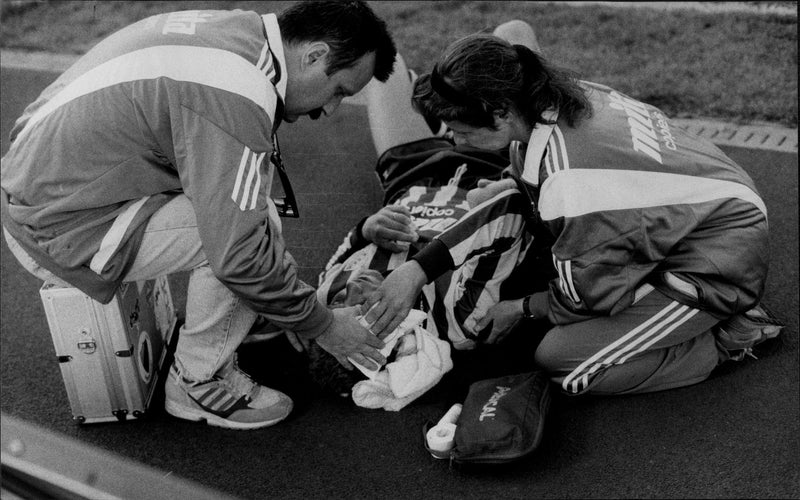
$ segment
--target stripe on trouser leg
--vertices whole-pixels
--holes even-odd
[[[684,314],[675,322],[668,327],[661,333],[657,335],[649,341],[644,344],[639,348],[620,359],[617,363],[623,363],[631,357],[644,351],[663,338],[690,319],[700,311],[697,309],[690,308],[687,306],[683,306],[679,312]]]
[[[579,393],[588,387],[590,376],[600,370],[613,364],[621,364],[632,356],[643,351],[664,337],[697,314],[698,310],[673,301],[656,314],[646,321],[584,361],[574,370],[565,377],[562,383],[562,387],[565,391],[575,394]]]
[[[645,350],[653,344],[667,335],[696,314],[698,310],[690,308],[684,305],[665,319],[638,336],[633,340],[601,362],[596,364],[582,377],[581,381],[583,385],[579,390],[584,390],[588,385],[589,377],[602,368],[610,366],[613,364],[622,364],[632,356]],[[638,349],[634,350],[641,342],[645,342]],[[654,337],[648,341],[647,341],[650,337]],[[624,357],[617,359],[620,356]]]

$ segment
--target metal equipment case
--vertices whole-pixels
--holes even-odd
[[[104,305],[92,299],[76,288],[65,288],[46,282],[39,291],[41,296],[74,419],[81,423],[122,421],[130,417],[138,418],[144,415],[152,400],[177,320],[167,277],[151,281],[123,284],[111,302]]]

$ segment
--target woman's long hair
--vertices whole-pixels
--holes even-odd
[[[549,123],[541,114],[547,110],[556,109],[569,126],[574,126],[582,119],[591,115],[592,106],[572,72],[551,66],[539,55],[524,46],[511,44],[493,35],[479,33],[462,38],[448,47],[431,73],[416,79],[412,98],[414,107],[425,116],[435,116],[444,121],[458,121],[474,127],[495,129],[495,112],[505,113],[511,110],[518,112],[531,127],[539,123]]]

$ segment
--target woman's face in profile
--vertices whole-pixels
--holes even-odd
[[[444,122],[453,131],[453,139],[457,145],[467,145],[475,148],[487,150],[498,150],[506,147],[512,142],[512,129],[509,120],[495,117],[495,122],[496,130],[488,127],[476,127],[457,121]]]

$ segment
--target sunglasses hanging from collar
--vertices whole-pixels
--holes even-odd
[[[272,197],[274,203],[276,207],[278,215],[282,217],[299,218],[299,212],[296,199],[282,160],[277,134],[273,134],[272,138],[273,144],[273,150],[271,154],[270,160],[278,174],[283,191],[283,197]]]

